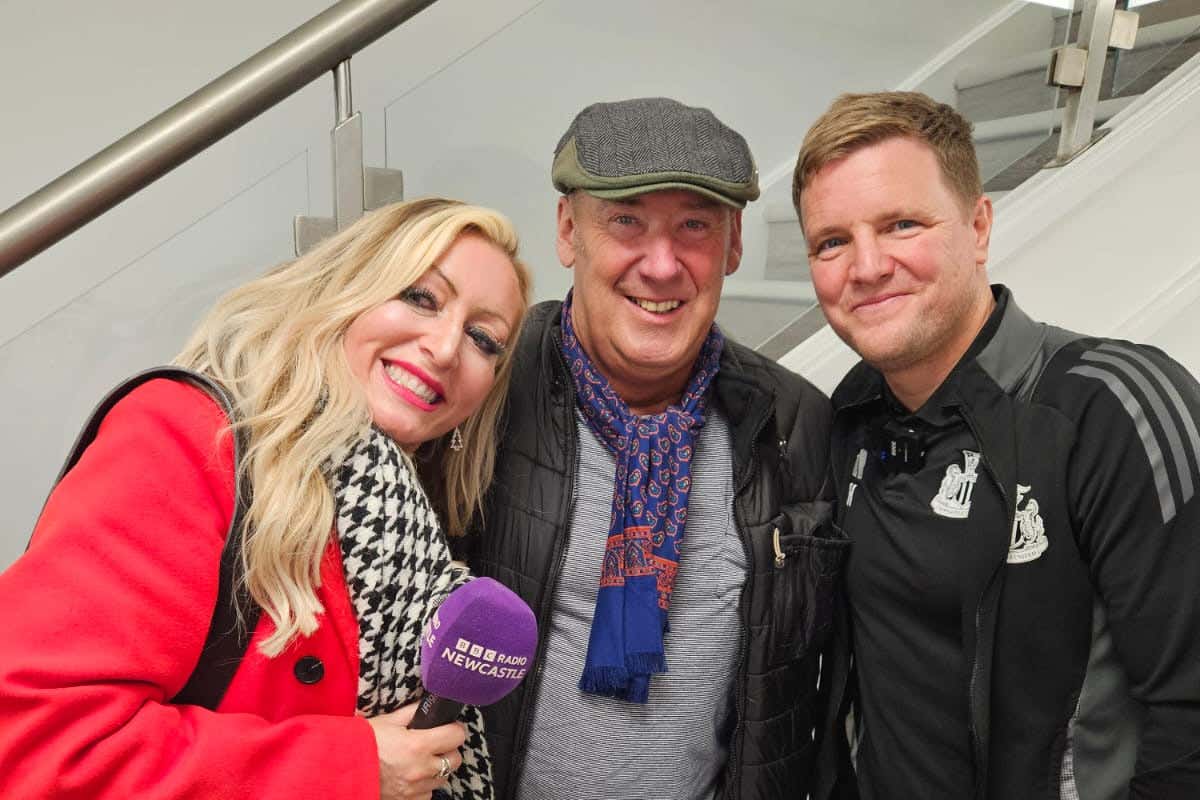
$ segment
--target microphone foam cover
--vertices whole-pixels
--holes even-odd
[[[537,625],[534,613],[520,597],[495,580],[485,577],[472,580],[449,594],[427,623],[421,646],[421,675],[424,688],[433,694],[470,705],[488,705],[497,701],[513,689],[527,673],[533,659],[537,643]]]

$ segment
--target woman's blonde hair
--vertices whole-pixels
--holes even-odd
[[[464,232],[482,236],[503,250],[512,262],[522,298],[521,317],[528,303],[530,280],[527,268],[517,257],[518,241],[510,221],[492,210],[438,197],[391,205],[368,214],[302,256],[225,295],[206,316],[174,363],[212,376],[234,395],[248,444],[239,466],[239,479],[251,482],[254,497],[246,515],[242,561],[246,589],[277,626],[260,648],[268,656],[278,655],[295,636],[312,634],[322,608],[315,591],[320,582],[320,565],[334,525],[335,503],[327,475],[337,454],[368,431],[371,419],[364,392],[352,374],[343,347],[343,334],[357,317],[391,299],[420,278]],[[459,534],[479,508],[493,471],[497,425],[511,372],[511,346],[497,365],[496,381],[481,408],[460,427],[465,445],[460,451],[438,447],[443,485],[432,489],[441,501],[448,531]],[[508,340],[515,345],[521,319]]]

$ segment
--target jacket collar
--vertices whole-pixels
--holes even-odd
[[[1019,308],[1012,298],[1010,290],[1000,284],[992,287],[998,304],[993,316],[999,319],[990,338],[978,337],[981,345],[975,358],[978,364],[1005,394],[1013,394],[1028,377],[1031,365],[1036,361],[1047,335],[1047,326],[1033,320]]]
[[[1036,365],[1041,357],[1047,327],[1033,321],[1018,308],[1009,290],[1001,285],[993,285],[996,307],[966,352],[928,401],[959,410],[978,438],[987,468],[1006,495],[1011,494],[1015,485],[1016,455],[1013,437],[1014,413],[1010,395],[1036,379]],[[882,373],[861,362],[853,368],[833,394],[835,415],[882,399],[887,389]]]
[[[744,348],[728,337],[721,358],[721,365],[713,384],[713,396],[730,429],[735,464],[739,473],[749,465],[754,440],[774,405],[775,397],[769,383],[759,379],[752,366],[744,356]],[[521,338],[532,337],[538,341],[543,376],[550,376],[550,392],[557,398],[574,400],[570,377],[561,353],[561,301],[546,301],[531,309]]]
[[[721,359],[721,366],[713,385],[713,396],[729,427],[733,456],[735,489],[740,490],[749,479],[752,468],[753,447],[759,433],[769,420],[776,403],[775,393],[769,381],[759,380],[751,360],[742,356],[743,347],[728,338]]]
[[[539,303],[530,310],[522,336],[523,341],[527,336],[536,340],[536,347],[533,351],[540,359],[541,375],[549,379],[551,395],[557,400],[569,389],[570,379],[565,359],[561,351],[561,301],[553,300]],[[524,346],[518,350],[527,350]]]
[[[1004,394],[1011,394],[1023,388],[1036,374],[1032,367],[1036,365],[1047,335],[1047,326],[1034,321],[1018,307],[1007,287],[996,283],[991,288],[997,305],[966,352],[934,394],[935,398],[946,398],[944,390],[961,384],[963,372],[971,372],[971,365],[977,365]],[[879,371],[860,361],[845,377],[832,395],[835,412],[883,398],[886,387],[884,378]]]

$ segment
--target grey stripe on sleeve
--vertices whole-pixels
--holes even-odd
[[[1200,468],[1200,432],[1193,417],[1176,386],[1161,369],[1161,368],[1135,348],[1120,347],[1111,343],[1101,344],[1098,349],[1119,354],[1135,361],[1154,377],[1170,399],[1183,423],[1189,439],[1195,464]],[[1186,469],[1190,471],[1190,467],[1181,466],[1181,469]]]
[[[1108,364],[1124,375],[1135,384],[1147,399],[1167,439],[1175,465],[1178,478],[1182,491],[1181,504],[1186,503],[1190,500],[1194,492],[1190,468],[1178,427],[1165,406],[1161,395],[1137,369],[1125,359],[1125,353],[1109,353],[1087,352],[1082,355],[1083,360]]]
[[[1102,381],[1117,398],[1130,416],[1142,441],[1156,485],[1165,525],[1175,516],[1176,509],[1170,486],[1165,471],[1165,464],[1162,452],[1141,406],[1118,377],[1105,370],[1089,366],[1080,366],[1070,369],[1068,374],[1075,374]]]

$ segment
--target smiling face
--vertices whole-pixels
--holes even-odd
[[[352,374],[363,388],[374,423],[407,451],[451,431],[479,408],[495,381],[497,367],[519,322],[524,302],[512,260],[497,246],[479,234],[466,233],[458,237],[431,269],[397,297],[360,314],[348,327],[342,341]]]
[[[682,393],[717,311],[724,277],[736,270],[742,253],[740,212],[687,190],[660,190],[624,200],[603,200],[579,191],[558,201],[557,252],[563,264],[574,269],[573,322],[579,341],[597,367],[636,414],[658,412]]]
[[[802,193],[801,204],[814,289],[830,325],[863,359],[880,370],[903,401],[905,393],[922,402],[947,375],[985,323],[993,304],[985,270],[992,217],[991,202],[983,195],[968,207],[947,185],[932,149],[910,138],[892,138],[862,148],[819,169]]]

